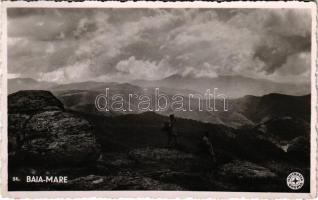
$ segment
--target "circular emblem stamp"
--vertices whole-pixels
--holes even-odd
[[[304,184],[304,179],[303,175],[298,172],[293,172],[289,174],[287,178],[287,183],[288,187],[292,189],[293,190],[298,190],[302,188]]]

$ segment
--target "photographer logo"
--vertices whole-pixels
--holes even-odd
[[[304,179],[303,175],[298,172],[293,172],[289,174],[287,178],[287,184],[290,189],[294,190],[298,190],[302,188],[304,184]]]

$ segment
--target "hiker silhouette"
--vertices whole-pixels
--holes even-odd
[[[173,114],[169,115],[169,122],[164,122],[163,132],[164,130],[167,134],[168,138],[168,147],[170,147],[178,145],[178,134],[175,128],[176,119]]]

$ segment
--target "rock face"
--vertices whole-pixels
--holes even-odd
[[[55,97],[53,96],[51,92],[47,91],[39,90],[26,90],[24,91],[20,91],[9,95],[8,98],[8,112],[11,113],[32,113],[46,111],[59,110],[63,110],[64,108],[63,104]]]
[[[276,178],[278,176],[272,172],[268,169],[266,168],[250,162],[244,161],[238,161],[238,160],[224,165],[219,171],[219,175],[223,176],[225,178],[233,180],[241,180],[239,181],[246,180],[261,180],[265,178],[268,179]]]
[[[9,95],[8,104],[9,116],[8,114],[9,130],[8,136],[9,146],[9,152],[11,156],[19,155],[23,157],[31,163],[39,163],[59,165],[60,164],[73,164],[87,162],[97,160],[99,153],[98,145],[96,144],[92,126],[85,119],[70,113],[64,111],[63,104],[48,91],[22,91]]]

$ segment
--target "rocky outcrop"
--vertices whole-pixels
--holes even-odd
[[[12,114],[13,113],[26,113],[30,114],[38,112],[57,110],[63,110],[64,108],[63,104],[55,97],[53,96],[51,92],[47,91],[39,90],[26,90],[24,91],[20,91],[9,95],[8,98],[8,112]]]
[[[43,164],[48,165],[52,164],[56,165],[63,164],[73,164],[93,161],[97,160],[99,153],[99,148],[95,140],[92,127],[89,122],[82,118],[73,114],[64,111],[63,104],[48,91],[22,91],[9,95],[8,103],[9,113],[8,118],[9,126],[9,152],[11,156],[17,155],[32,163]]]
[[[30,115],[22,114],[8,114],[8,152],[9,156],[13,156],[17,153],[16,152],[22,144],[21,142],[25,132],[24,131],[25,126],[27,122],[30,118],[31,117]]]
[[[253,181],[257,180],[272,179],[277,177],[277,175],[266,168],[250,162],[237,160],[230,163],[228,163],[220,167],[220,169],[218,172],[219,175],[226,179],[241,181],[246,181],[253,180]]]

